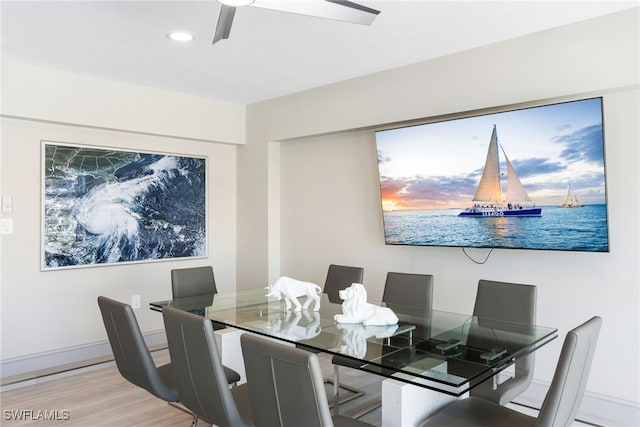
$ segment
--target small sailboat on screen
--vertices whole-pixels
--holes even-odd
[[[499,160],[499,147],[496,126],[494,125],[482,175],[473,200],[473,206],[461,212],[458,216],[467,217],[500,217],[504,216],[513,217],[534,217],[541,216],[542,210],[533,203],[529,197],[516,172],[502,147],[500,147],[504,156],[507,168],[507,191],[505,196],[502,191],[501,176]]]
[[[571,184],[569,181],[568,191],[564,201],[560,206],[560,207],[565,208],[574,208],[583,207],[584,205],[580,203],[580,202],[577,197],[571,186]]]

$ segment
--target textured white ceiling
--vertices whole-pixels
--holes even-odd
[[[245,104],[285,95],[323,85],[449,54],[637,6],[640,2],[586,1],[355,1],[381,11],[371,27],[251,7],[238,8],[229,39],[212,46],[211,42],[220,7],[216,1],[24,1],[1,0],[2,56],[49,67]],[[187,45],[166,39],[164,34],[175,29],[190,31],[197,38]]]

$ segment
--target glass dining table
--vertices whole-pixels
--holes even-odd
[[[397,305],[389,306],[400,320],[396,325],[382,326],[336,323],[334,316],[343,312],[340,301],[329,301],[327,294],[322,293],[318,312],[310,309],[298,311],[286,310],[284,301],[266,296],[267,290],[262,288],[220,293],[214,295],[153,302],[149,305],[152,310],[161,311],[163,306],[169,305],[209,318],[216,324],[269,337],[279,341],[348,358],[357,369],[455,397],[461,396],[478,384],[494,376],[512,364],[516,358],[530,354],[557,337],[557,329],[543,326],[522,324],[435,310],[417,311],[411,307]]]

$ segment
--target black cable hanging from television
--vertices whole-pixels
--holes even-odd
[[[492,252],[494,248],[490,248],[490,249],[486,256],[484,260],[480,261],[475,260],[475,259],[468,254],[465,247],[463,247],[461,248],[466,257],[476,264],[480,264],[481,265],[486,263]]]

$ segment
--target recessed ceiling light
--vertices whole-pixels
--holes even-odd
[[[194,39],[193,35],[189,33],[181,31],[175,31],[173,32],[167,33],[166,36],[170,39],[175,41],[186,42],[190,41]]]

